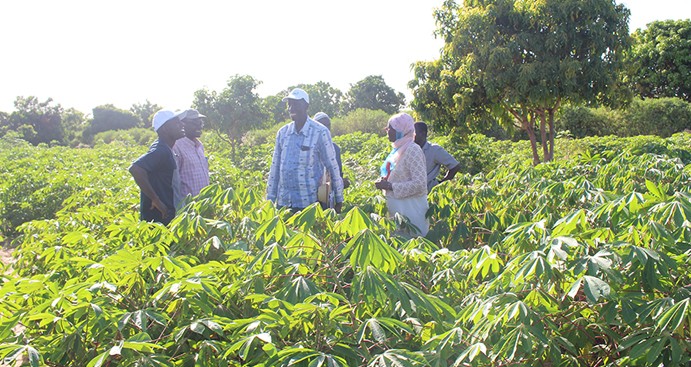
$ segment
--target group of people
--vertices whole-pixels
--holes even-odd
[[[184,111],[174,112],[170,110],[161,110],[155,113],[152,122],[153,128],[158,137],[147,152],[132,163],[129,170],[140,190],[140,218],[145,221],[152,221],[168,224],[174,216],[176,211],[186,196],[197,196],[203,188],[209,185],[209,170],[208,161],[205,155],[203,146],[199,139],[202,133],[204,116],[194,109]]]
[[[303,89],[295,88],[284,98],[292,121],[284,126],[277,132],[274,151],[268,179],[266,197],[280,207],[284,207],[296,212],[318,202],[324,207],[340,212],[343,204],[343,190],[351,184],[343,175],[340,148],[332,141],[330,132],[331,120],[327,114],[320,112],[309,118],[309,96]],[[200,140],[204,116],[194,109],[178,112],[163,109],[154,115],[152,124],[158,138],[146,153],[133,162],[129,169],[141,191],[140,212],[142,220],[168,224],[174,216],[176,209],[187,195],[196,196],[209,182],[208,162]],[[441,147],[427,141],[428,126],[423,122],[415,122],[409,114],[399,113],[389,118],[386,131],[393,148],[380,167],[381,176],[375,183],[376,188],[384,191],[390,215],[400,214],[408,219],[414,228],[413,235],[427,235],[429,224],[425,216],[428,206],[427,195],[432,188],[441,182],[452,179],[460,170],[460,163]],[[441,166],[445,166],[448,172],[441,180],[437,180]]]

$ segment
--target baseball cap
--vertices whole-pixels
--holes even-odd
[[[198,112],[198,110],[194,109],[189,109],[185,111],[185,116],[182,118],[180,119],[191,120],[201,118],[206,118],[206,116]]]
[[[299,88],[293,88],[287,96],[282,99],[283,102],[287,102],[288,99],[298,100],[300,99],[304,99],[308,104],[309,102],[309,97],[307,93],[303,90]]]
[[[153,128],[156,132],[167,122],[177,117],[181,119],[185,118],[187,111],[180,111],[174,112],[170,110],[163,109],[156,112],[153,118],[152,124]]]
[[[330,117],[325,113],[323,112],[319,112],[315,114],[313,118],[314,120],[319,121],[325,118],[330,120]]]

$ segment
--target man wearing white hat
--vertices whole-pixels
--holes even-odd
[[[208,161],[205,155],[204,148],[199,139],[204,125],[203,120],[206,116],[200,113],[195,109],[189,109],[185,111],[185,116],[181,119],[185,133],[185,137],[178,140],[175,144],[172,149],[176,162],[179,175],[179,183],[174,185],[175,191],[175,199],[174,201],[176,208],[182,199],[189,195],[194,196],[198,195],[203,188],[209,185],[209,170]]]
[[[171,149],[177,140],[185,136],[181,121],[186,112],[175,112],[168,110],[160,110],[154,115],[152,125],[159,138],[150,146],[149,151],[133,162],[128,169],[141,191],[140,200],[140,218],[145,221],[153,221],[168,224],[175,215],[173,185],[173,177],[176,166],[175,160]]]
[[[326,169],[332,179],[332,187],[335,201],[334,208],[339,213],[343,202],[343,185],[329,130],[321,124],[308,117],[307,111],[309,104],[309,97],[303,89],[295,88],[282,100],[288,104],[288,108],[292,121],[278,130],[267,186],[267,199],[282,207],[287,207],[294,211],[300,210],[318,201],[317,194],[320,181]]]

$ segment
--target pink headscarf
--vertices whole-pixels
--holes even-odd
[[[393,116],[388,120],[388,124],[395,130],[403,134],[403,137],[392,143],[393,148],[397,149],[396,153],[393,155],[392,160],[394,164],[396,164],[405,151],[414,141],[414,135],[415,131],[414,126],[414,120],[408,113],[400,113]]]

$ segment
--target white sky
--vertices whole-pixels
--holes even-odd
[[[324,81],[346,92],[351,85],[369,75],[382,75],[389,86],[411,97],[406,83],[413,77],[410,65],[416,61],[436,59],[442,42],[434,38],[433,10],[442,4],[442,0],[303,0],[299,1],[271,0],[199,0],[195,1],[161,0],[7,0],[0,2],[0,51],[0,111],[11,112],[16,96],[36,96],[43,101],[49,97],[66,108],[73,107],[88,114],[94,106],[109,103],[124,109],[146,100],[170,108],[186,108],[191,104],[194,91],[205,87],[215,90],[222,89],[229,77],[235,74],[248,74],[263,82],[258,91],[261,96],[274,94],[291,85]],[[691,18],[691,0],[618,0],[631,10],[631,32],[654,20]]]

